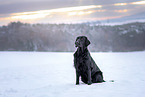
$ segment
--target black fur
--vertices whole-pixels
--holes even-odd
[[[74,66],[76,70],[76,85],[80,84],[79,83],[79,77],[81,77],[81,80],[85,83],[89,85],[92,85],[90,84],[95,83],[104,82],[103,77],[102,71],[99,68],[96,64],[94,60],[92,58],[87,48],[87,47],[90,43],[90,42],[87,38],[86,36],[81,36],[77,37],[77,38],[75,42],[75,46],[77,47],[77,51],[74,54]]]

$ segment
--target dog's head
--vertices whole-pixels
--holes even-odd
[[[81,36],[77,37],[77,38],[75,42],[75,46],[78,47],[83,47],[83,48],[88,46],[90,43],[90,42],[86,36]]]

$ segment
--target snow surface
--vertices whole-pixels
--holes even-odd
[[[141,52],[137,52],[119,53],[111,53],[113,52],[105,53],[91,53],[93,58],[103,72],[104,78],[107,82],[88,85],[85,84],[80,81],[80,85],[75,85],[75,70],[73,66],[73,53],[63,53],[41,52],[0,52],[0,97],[145,97],[145,77],[144,79],[145,73],[145,51]],[[114,80],[114,82],[109,82],[109,80]]]

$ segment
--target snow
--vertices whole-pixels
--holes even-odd
[[[73,66],[73,53],[49,52],[0,52],[0,97],[145,97],[145,77],[144,79],[145,72],[145,60],[144,62],[145,55],[145,51],[140,52],[126,52],[122,53],[120,52],[116,53],[108,52],[90,53],[95,61],[103,72],[106,82],[102,83],[98,83],[90,85],[83,84],[80,80],[80,85],[75,85],[75,70]],[[110,82],[110,80],[114,80],[114,82]]]

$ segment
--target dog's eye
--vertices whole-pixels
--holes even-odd
[[[83,38],[80,39],[83,40]]]

